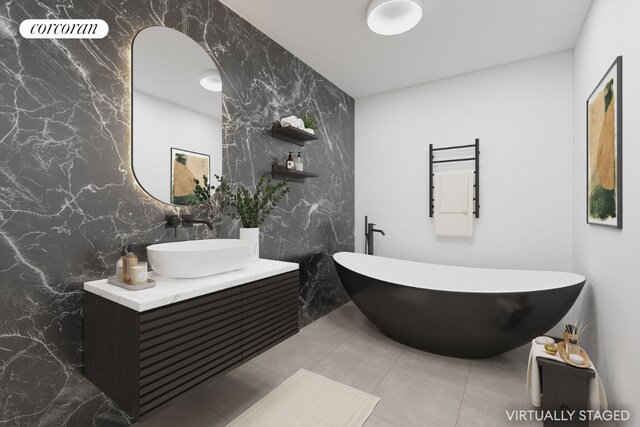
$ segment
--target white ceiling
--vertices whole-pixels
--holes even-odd
[[[142,29],[134,38],[132,51],[133,89],[217,119],[221,121],[222,107],[221,94],[204,89],[200,84],[200,74],[209,69],[217,69],[215,64],[208,53],[194,40],[180,32],[166,27],[155,26]]]
[[[420,23],[409,32],[394,36],[380,36],[370,31],[366,24],[366,11],[369,0],[221,0],[227,5],[259,29],[352,96],[358,98],[569,49],[573,48],[592,0],[424,0],[423,17]]]

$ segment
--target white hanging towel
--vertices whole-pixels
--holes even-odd
[[[453,172],[439,173],[435,174],[434,197],[434,231],[436,235],[445,236],[471,237],[473,234],[473,222],[474,214],[473,210],[474,202],[473,204],[474,190],[473,192],[474,178],[473,171],[463,171],[461,172]]]

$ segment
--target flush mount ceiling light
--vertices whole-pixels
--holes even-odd
[[[373,32],[383,35],[394,35],[406,32],[418,24],[422,16],[422,0],[372,0],[369,4],[367,12],[367,25]]]
[[[217,70],[207,70],[202,72],[200,76],[200,83],[202,87],[210,91],[217,92],[221,92],[222,88],[222,83],[220,75]]]

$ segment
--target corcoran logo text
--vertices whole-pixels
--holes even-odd
[[[48,19],[26,19],[20,25],[20,32],[23,37],[33,39],[51,39],[55,38],[68,39],[88,39],[95,38],[99,39],[105,37],[109,30],[109,26],[104,20],[98,19],[62,19],[58,20]]]

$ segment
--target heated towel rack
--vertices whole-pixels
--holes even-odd
[[[429,216],[433,218],[434,212],[434,164],[473,161],[475,162],[474,178],[474,186],[475,194],[473,199],[475,204],[474,211],[475,218],[479,218],[480,209],[479,172],[480,165],[479,160],[480,151],[479,150],[480,142],[477,137],[474,144],[465,145],[434,148],[432,143],[429,146],[429,168],[430,180],[429,193],[430,203]],[[455,158],[442,160],[435,160],[435,152],[440,151],[463,149],[466,148],[475,148],[475,153],[474,157]]]

